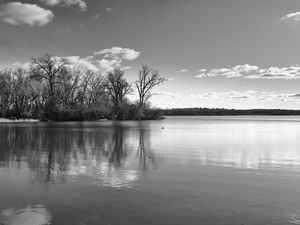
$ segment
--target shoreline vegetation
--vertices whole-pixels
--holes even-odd
[[[162,118],[161,110],[150,107],[149,101],[152,89],[166,81],[160,74],[158,70],[153,69],[147,65],[143,65],[138,74],[137,80],[131,85],[125,77],[125,71],[120,68],[117,68],[104,74],[100,72],[73,66],[66,58],[53,56],[48,53],[38,58],[33,58],[27,69],[21,68],[8,68],[0,71],[0,118],[3,117],[13,120],[24,119],[36,119],[42,121],[89,121],[105,119],[112,120],[153,120]],[[132,102],[128,99],[128,95],[134,92],[133,87],[134,86],[138,97],[138,101]]]
[[[145,112],[148,113],[153,112],[152,118],[150,114],[146,115],[152,120],[165,119],[165,116],[300,116],[300,110],[273,109],[234,109],[212,108],[173,108],[171,109],[147,109],[150,110]],[[8,118],[0,117],[0,123],[32,123],[44,121],[56,121],[54,120],[45,120],[29,118],[22,118],[10,117]],[[55,120],[58,121],[106,121],[112,119],[103,118],[95,119],[93,118],[91,119]],[[145,120],[147,119],[142,119]]]
[[[170,109],[163,109],[161,113],[165,116],[252,116],[258,115],[265,116],[271,115],[274,116],[296,116],[300,115],[300,110],[275,109],[234,109],[214,108],[174,108]]]

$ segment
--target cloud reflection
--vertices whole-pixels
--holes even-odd
[[[290,223],[295,224],[300,224],[300,216],[296,214],[289,214],[288,217],[289,217],[288,220]]]
[[[287,170],[300,171],[300,165],[299,136],[300,128],[298,120],[292,121],[293,117],[256,117],[216,117],[188,118],[184,117],[183,119],[177,118],[174,122],[170,120],[166,130],[162,134],[163,142],[157,144],[165,158],[179,161],[183,163],[200,163],[204,165],[213,165],[225,167],[232,167],[241,169],[270,170]]]
[[[29,206],[23,209],[13,209],[15,208],[6,209],[2,210],[0,216],[0,224],[7,225],[47,225],[51,224],[51,216],[50,212],[43,206],[41,205],[38,205],[34,206]]]

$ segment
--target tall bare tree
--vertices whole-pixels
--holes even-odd
[[[151,96],[151,90],[156,86],[166,81],[166,79],[161,77],[161,76],[158,70],[153,69],[147,65],[143,65],[141,70],[139,71],[139,75],[138,79],[135,83],[135,85],[138,91],[139,99],[139,106],[138,119],[141,119],[141,117],[143,113],[144,108],[147,102]]]
[[[4,116],[8,111],[12,103],[13,96],[12,93],[12,84],[11,71],[7,70],[4,70],[0,72],[0,106],[1,116]]]
[[[116,110],[116,111],[120,111],[117,114],[117,119],[123,119],[123,112],[118,109],[122,110],[126,97],[126,95],[130,93],[132,91],[131,86],[128,82],[124,77],[124,71],[118,68],[115,69],[107,75],[106,88],[109,96],[110,96],[112,103]]]
[[[106,103],[107,99],[107,94],[105,90],[105,81],[104,77],[100,74],[96,74],[94,73],[92,78],[90,81],[90,83],[88,91],[88,100],[87,105],[90,107],[99,107]]]
[[[28,87],[29,81],[30,83],[29,77],[27,71],[21,68],[17,68],[13,70],[11,69],[0,73],[0,102],[1,114],[5,114],[9,111],[14,111],[16,116],[21,116],[25,111],[29,109],[31,102],[31,91]]]
[[[13,105],[18,115],[21,115],[23,111],[24,113],[26,110],[26,108],[28,108],[30,104],[31,96],[31,90],[27,88],[30,81],[26,70],[19,68],[17,70],[12,73],[12,86]]]
[[[55,57],[49,54],[45,54],[45,55],[38,58],[33,58],[32,61],[33,69],[32,74],[32,78],[34,78],[38,80],[46,80],[49,90],[49,94],[50,98],[54,96],[55,94],[55,87],[57,83],[59,83],[59,73],[68,63],[66,59],[62,58]]]
[[[59,86],[59,91],[58,95],[61,96],[61,101],[63,106],[74,106],[76,103],[77,97],[77,93],[79,88],[79,84],[80,76],[82,75],[80,70],[76,69],[72,69],[64,67],[59,71],[60,82]]]

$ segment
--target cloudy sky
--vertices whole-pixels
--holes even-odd
[[[30,60],[32,56],[39,56],[45,53],[67,57],[71,63],[104,73],[115,67],[123,67],[126,71],[126,75],[132,83],[136,78],[138,71],[142,64],[148,64],[152,67],[160,70],[161,74],[169,81],[155,89],[152,104],[162,107],[196,107],[253,108],[291,108],[300,109],[300,0],[132,0],[24,0],[16,1],[0,0],[0,68],[15,65],[23,65]]]

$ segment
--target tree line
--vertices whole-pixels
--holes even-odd
[[[150,108],[149,103],[152,89],[166,80],[160,74],[158,70],[153,69],[147,65],[143,65],[134,84],[139,96],[138,100],[133,103],[128,100],[128,95],[133,92],[133,85],[128,82],[125,76],[125,71],[119,68],[116,68],[106,74],[102,74],[86,69],[73,68],[66,59],[46,54],[44,56],[32,59],[29,69],[18,68],[16,69],[5,69],[0,72],[0,117],[15,118],[37,118],[43,120],[96,120],[100,119],[129,120],[157,119],[162,116],[160,110]]]
[[[239,109],[235,109],[213,108],[173,108],[171,109],[166,109],[162,110],[162,113],[166,116],[191,116],[195,115],[204,116],[224,116],[229,115],[227,116],[246,115],[300,115],[300,110],[295,110],[273,109],[247,109],[243,110]]]

